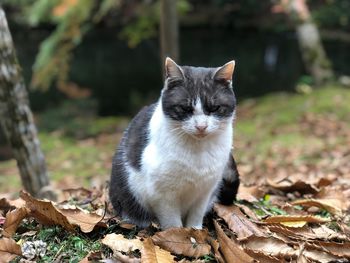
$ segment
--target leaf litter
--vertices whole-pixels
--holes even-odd
[[[95,211],[87,210],[77,206],[73,209],[69,208],[63,209],[60,204],[49,201],[37,199],[22,191],[20,195],[26,202],[20,207],[13,207],[5,212],[5,221],[2,225],[2,236],[0,246],[0,256],[9,260],[22,255],[28,260],[40,260],[49,248],[47,242],[40,239],[38,233],[43,226],[58,226],[69,235],[95,235],[97,240],[100,244],[99,251],[87,251],[80,259],[89,262],[91,252],[99,253],[99,260],[108,259],[124,262],[159,262],[190,261],[201,260],[213,262],[280,262],[284,261],[295,262],[326,262],[345,260],[350,259],[350,246],[349,235],[341,232],[341,227],[331,227],[330,223],[337,224],[339,220],[339,210],[329,209],[330,216],[325,217],[319,214],[312,214],[302,215],[298,214],[272,215],[268,210],[265,217],[256,217],[255,204],[245,200],[241,200],[235,204],[228,206],[217,204],[213,207],[216,213],[206,218],[206,229],[202,230],[185,228],[173,228],[162,231],[153,225],[146,229],[139,229],[135,226],[112,216],[112,211],[106,211],[104,217],[97,215]],[[301,209],[312,205],[308,200],[316,201],[312,199],[300,199],[301,201],[290,201],[291,205],[302,205]],[[29,220],[36,221],[36,230],[26,228],[22,225]],[[299,222],[307,222],[302,225],[292,225]],[[268,203],[268,197],[260,203]],[[60,253],[58,249],[56,259],[59,258]],[[341,210],[343,215],[345,211]]]
[[[341,123],[339,127],[331,119],[329,128],[328,122],[312,114],[307,114],[300,122],[301,132],[317,136],[327,142],[323,148],[307,149],[309,156],[317,156],[315,163],[296,159],[301,150],[277,147],[271,149],[265,160],[251,159],[240,162],[242,185],[238,194],[238,200],[231,206],[214,205],[214,211],[205,218],[204,230],[177,228],[161,231],[155,223],[145,229],[140,229],[114,215],[108,201],[105,187],[90,189],[81,188],[63,190],[58,203],[37,199],[24,192],[20,193],[20,199],[12,200],[5,198],[0,199],[0,262],[7,262],[16,258],[31,259],[37,262],[64,262],[70,260],[76,262],[91,262],[95,261],[108,262],[288,262],[350,262],[350,153],[348,147],[350,140],[350,133],[345,123]],[[339,144],[330,143],[340,136],[347,143]]]

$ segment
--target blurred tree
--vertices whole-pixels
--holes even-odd
[[[306,0],[280,0],[280,4],[273,7],[275,12],[286,12],[296,26],[296,30],[298,41],[304,64],[307,70],[313,78],[316,84],[321,84],[333,77],[333,72],[331,63],[327,56],[321,41],[319,31],[311,16]]]
[[[157,27],[159,20],[160,15],[159,12],[159,2],[149,1],[143,1],[137,4],[136,7],[132,8],[133,12],[131,13],[133,14],[125,15],[123,26],[119,35],[123,40],[127,41],[129,47],[133,48],[140,44],[143,40],[151,38],[157,36]],[[124,9],[131,9],[131,7],[124,6],[123,10]]]
[[[318,0],[309,0],[308,3],[312,12],[312,16],[315,22],[323,29],[329,29],[333,31],[341,31],[339,30],[350,32],[350,0],[330,0],[326,1]]]
[[[177,13],[177,0],[161,0],[160,19],[160,33],[161,55],[161,62],[163,66],[166,57],[169,56],[176,61],[180,60],[179,59],[179,29]]]
[[[134,0],[132,1],[120,0],[11,0],[4,0],[9,7],[20,10],[19,15],[15,16],[17,20],[35,27],[41,24],[52,24],[56,25],[56,29],[51,33],[49,37],[42,42],[33,67],[33,73],[31,86],[46,90],[54,83],[64,93],[69,93],[68,89],[75,86],[68,82],[69,71],[74,49],[80,44],[86,34],[99,23],[108,23],[116,27],[120,26],[120,37],[128,42],[128,44],[131,48],[137,46],[141,41],[157,36],[160,17],[162,14],[162,25],[160,25],[161,43],[162,49],[161,53],[162,61],[166,55],[171,56],[177,60],[178,58],[178,24],[177,13],[184,14],[190,9],[189,0],[141,0]],[[23,17],[27,17],[26,23]]]
[[[97,22],[113,7],[117,6],[120,1],[110,0],[97,1],[91,0],[38,0],[31,8],[29,19],[32,25],[37,25],[42,22],[51,22],[57,24],[56,30],[46,39],[41,44],[39,53],[34,64],[34,74],[32,80],[32,86],[47,89],[56,79],[58,88],[64,91],[68,76],[70,63],[72,56],[72,52],[76,46],[80,44],[84,35],[90,30],[93,24]]]
[[[12,39],[4,12],[0,5],[0,117],[0,121],[5,134],[9,141],[16,159],[24,188],[34,196],[45,197],[52,199],[54,197],[48,187],[49,183],[44,156],[41,150],[37,132],[29,105],[27,93],[24,83],[19,64],[18,64]]]

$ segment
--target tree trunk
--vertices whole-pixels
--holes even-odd
[[[304,64],[306,68],[309,73],[313,78],[316,84],[321,84],[328,80],[333,76],[333,72],[331,64],[327,56],[321,41],[319,31],[316,25],[312,20],[307,4],[305,0],[282,0],[282,5],[284,5],[285,9],[296,25],[296,29],[298,41]]]
[[[16,159],[24,189],[34,196],[53,198],[52,192],[48,190],[49,183],[44,156],[41,150],[36,128],[33,120],[33,116],[29,106],[28,97],[24,82],[19,65],[17,61],[16,55],[12,39],[4,12],[0,5],[0,117],[1,125],[8,140],[12,148],[15,159]]]
[[[176,6],[177,2],[176,0],[161,0],[160,17],[160,34],[161,56],[161,62],[163,66],[164,64],[165,58],[168,56],[174,60],[178,62],[179,58],[179,32],[178,23],[177,10]]]

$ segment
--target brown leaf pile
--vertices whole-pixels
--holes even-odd
[[[3,222],[0,222],[1,229],[0,248],[0,262],[8,262],[17,256],[22,255],[21,248],[12,238],[22,221],[26,218],[34,218],[39,223],[43,225],[59,225],[68,231],[75,231],[79,228],[81,232],[88,233],[93,231],[96,226],[103,227],[107,226],[105,222],[103,222],[104,217],[93,212],[89,212],[77,207],[73,208],[60,208],[63,206],[64,202],[60,204],[54,204],[53,202],[34,198],[29,194],[21,190],[20,195],[21,199],[12,201],[4,198],[0,200],[0,212],[5,215]]]
[[[346,262],[350,260],[350,234],[348,225],[349,221],[343,206],[335,202],[336,193],[323,194],[320,190],[313,199],[311,193],[307,193],[310,198],[283,202],[278,211],[289,211],[282,215],[272,214],[273,209],[269,208],[270,202],[266,207],[260,206],[261,202],[242,200],[235,205],[227,206],[217,204],[213,207],[216,215],[207,219],[207,229],[202,230],[183,228],[174,228],[160,231],[155,224],[152,229],[138,230],[133,238],[126,238],[125,233],[130,233],[136,229],[134,225],[123,223],[116,219],[123,233],[110,233],[101,238],[101,243],[109,247],[113,252],[113,259],[122,262],[172,262],[180,260],[184,262],[202,259],[209,256],[212,261],[223,262]],[[94,212],[89,212],[76,205],[69,204],[65,201],[58,204],[48,201],[37,199],[22,191],[19,196],[26,202],[19,207],[9,205],[9,201],[5,202],[1,211],[5,215],[0,242],[0,262],[6,262],[21,255],[21,246],[15,242],[12,238],[23,219],[31,217],[43,225],[59,225],[68,231],[99,232],[99,227],[108,228],[113,221],[95,213],[100,206],[96,206]],[[69,189],[83,198],[89,196],[88,190],[79,189],[75,191]],[[326,218],[318,214],[320,208],[329,212]],[[91,253],[81,262],[88,262],[95,255]],[[266,188],[260,188],[268,192],[273,192],[274,188],[270,186]],[[262,215],[256,212],[260,209],[267,213]],[[104,258],[100,251],[97,257]],[[317,208],[310,212],[310,208]],[[323,196],[332,198],[319,198]],[[277,199],[276,203],[281,201]]]

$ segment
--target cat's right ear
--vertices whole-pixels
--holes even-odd
[[[165,61],[165,76],[166,78],[175,79],[183,79],[184,77],[182,69],[170,58],[168,56]]]
[[[232,76],[234,71],[235,65],[235,61],[233,60],[227,63],[223,66],[218,68],[214,75],[214,79],[219,81],[223,81],[229,83],[232,81]]]

